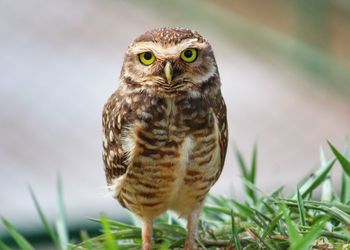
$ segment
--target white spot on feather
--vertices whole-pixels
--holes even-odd
[[[199,91],[195,90],[192,90],[188,92],[189,97],[194,98],[199,98],[201,95]]]
[[[184,181],[184,176],[185,178],[187,168],[190,162],[190,156],[193,150],[194,146],[194,142],[192,137],[188,136],[184,140],[181,146],[180,153],[180,159],[179,164],[176,170],[175,177],[176,175],[176,180],[174,181],[172,190],[170,196],[169,194],[169,199],[170,203],[174,204],[179,201],[178,200],[178,195],[183,185]]]
[[[110,142],[113,142],[114,140],[114,135],[112,130],[110,130],[109,134],[109,138]]]
[[[123,182],[126,176],[126,172],[125,174],[116,178],[112,181],[112,184],[107,186],[108,192],[111,193],[114,198],[116,198],[119,194],[123,185]]]
[[[129,161],[133,158],[135,151],[136,145],[135,140],[136,142],[134,130],[130,128],[126,128],[121,131],[121,142],[123,150],[127,155],[127,162],[131,162]]]
[[[108,147],[108,143],[105,133],[103,133],[103,144],[104,148],[107,148]]]
[[[220,137],[220,132],[218,124],[218,120],[216,116],[213,113],[214,123],[215,137],[216,142],[216,146],[213,152],[212,156],[213,156],[209,164],[214,166],[208,169],[214,172],[210,174],[216,174],[216,172],[218,168],[221,164],[221,156],[219,143]]]
[[[182,167],[180,168],[186,168],[189,162],[189,158],[191,153],[192,153],[194,147],[194,143],[192,138],[190,137],[186,137],[182,145],[181,152],[181,163]]]

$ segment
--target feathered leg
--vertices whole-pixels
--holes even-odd
[[[153,225],[153,221],[148,219],[141,219],[142,221],[142,249],[145,250],[152,250],[152,243]]]
[[[188,222],[187,226],[188,232],[187,237],[185,243],[185,250],[192,250],[197,249],[196,239],[197,227],[200,214],[202,206],[201,205],[192,211],[188,217]]]

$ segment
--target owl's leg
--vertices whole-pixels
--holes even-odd
[[[199,217],[201,211],[202,205],[200,205],[192,211],[188,217],[188,221],[187,228],[188,232],[187,237],[185,242],[185,246],[184,250],[192,250],[197,249],[196,239],[197,228]]]
[[[142,223],[142,249],[145,250],[152,250],[152,243],[153,225],[153,221],[148,219],[141,219]]]

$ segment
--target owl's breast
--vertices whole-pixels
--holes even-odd
[[[124,145],[129,157],[129,165],[128,169],[121,193],[127,207],[136,213],[140,212],[145,213],[146,208],[150,209],[151,213],[161,213],[172,207],[180,197],[178,197],[179,193],[184,193],[184,185],[188,185],[194,174],[193,167],[198,166],[198,162],[205,160],[203,155],[196,156],[193,151],[203,152],[208,149],[210,154],[215,151],[213,147],[209,148],[209,143],[215,143],[214,121],[211,114],[204,101],[200,100],[191,100],[187,98],[177,98],[159,99],[153,100],[149,100],[148,105],[140,106],[134,110],[135,118],[133,125],[125,130],[123,140]],[[205,180],[207,172],[207,166],[202,167],[200,173]],[[187,178],[188,172],[190,176]]]
[[[137,127],[147,132],[152,134],[155,139],[162,140],[167,136],[167,141],[177,141],[183,139],[186,135],[209,126],[213,127],[213,124],[210,106],[204,98],[194,98],[185,94],[174,97],[163,97],[143,95],[138,95],[126,99],[125,105],[129,105],[130,108],[129,113],[130,113],[129,118]]]
[[[211,133],[214,127],[214,123],[210,110],[204,100],[200,99],[191,99],[185,96],[174,98],[159,98],[155,97],[150,99],[145,99],[145,105],[136,106],[136,109],[133,111],[135,116],[133,124],[130,128],[126,128],[127,142],[132,141],[133,147],[127,145],[126,150],[134,149],[130,155],[134,155],[134,160],[142,160],[147,162],[151,162],[158,164],[164,161],[171,163],[174,159],[175,162],[181,156],[181,150],[186,138],[191,138],[195,141],[207,133]]]

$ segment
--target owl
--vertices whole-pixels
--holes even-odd
[[[227,148],[228,135],[225,103],[221,93],[221,84],[218,69],[211,46],[200,34],[189,29],[179,28],[161,28],[148,31],[134,40],[127,49],[120,77],[119,87],[109,98],[103,109],[103,157],[107,181],[109,189],[121,205],[137,215],[141,222],[143,247],[144,250],[152,249],[152,225],[155,218],[169,210],[175,211],[179,216],[187,218],[188,234],[185,243],[184,249],[196,249],[196,230],[202,205],[207,193],[217,180],[222,172]]]

